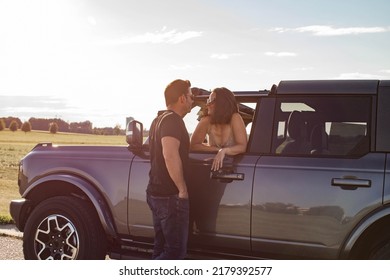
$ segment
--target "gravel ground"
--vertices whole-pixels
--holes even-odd
[[[23,233],[17,230],[16,225],[0,225],[0,260],[24,260],[23,251],[23,241],[22,243]],[[140,254],[134,253],[136,254],[129,259],[150,259],[150,256],[145,257],[141,252]],[[110,259],[107,254],[106,261]]]
[[[2,235],[0,233],[0,260],[24,260],[22,245],[22,239],[17,237]],[[106,257],[107,261],[109,258],[107,255]]]
[[[1,235],[0,236],[0,260],[24,260],[22,249],[22,241],[20,238]]]

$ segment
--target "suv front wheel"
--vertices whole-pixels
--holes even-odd
[[[87,202],[74,197],[61,196],[50,198],[40,203],[32,212],[25,227],[23,242],[24,259],[57,259],[61,260],[82,259],[104,259],[106,254],[106,239],[98,218],[93,208]]]

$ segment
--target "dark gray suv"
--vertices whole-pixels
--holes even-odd
[[[191,222],[189,241],[189,257],[206,258],[342,259],[390,259],[390,168],[389,163],[390,141],[390,81],[366,80],[326,80],[322,81],[283,81],[269,91],[235,92],[243,118],[247,126],[249,141],[246,153],[233,157],[227,157],[222,172],[210,174],[212,153],[196,152],[190,154],[191,170],[189,183]],[[128,127],[128,146],[118,147],[57,146],[50,144],[39,144],[20,162],[19,185],[23,200],[11,201],[11,213],[19,229],[24,231],[24,252],[27,259],[84,259],[103,258],[107,253],[113,258],[125,258],[137,251],[148,252],[152,245],[154,234],[151,213],[145,201],[145,194],[150,166],[147,141],[143,141],[143,125],[135,120]],[[195,102],[193,111],[201,115],[205,113],[205,102],[210,92],[194,87]],[[195,118],[190,118],[189,126],[196,125]]]

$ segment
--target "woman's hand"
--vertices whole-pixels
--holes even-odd
[[[212,171],[216,171],[223,167],[223,162],[226,152],[227,148],[222,148],[220,149],[219,149],[215,157],[214,158],[211,169]]]

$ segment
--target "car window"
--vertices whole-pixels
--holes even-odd
[[[275,117],[275,124],[272,145],[272,151],[277,154],[285,155],[312,156],[357,156],[365,154],[369,151],[370,110],[371,106],[370,97],[366,96],[350,97],[331,96],[297,97],[292,97],[278,98],[277,103]]]

